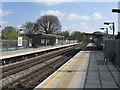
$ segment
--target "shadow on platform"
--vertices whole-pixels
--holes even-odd
[[[118,88],[118,72],[116,68],[111,64],[110,65],[106,65],[104,62],[104,58],[101,49],[94,45],[90,46],[86,46],[88,47],[83,51],[91,51],[88,53],[90,53],[88,65],[87,69],[84,83],[83,88]]]
[[[95,46],[88,46],[83,50],[86,51],[102,51],[102,48],[100,48],[94,45]]]

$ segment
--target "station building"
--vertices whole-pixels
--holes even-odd
[[[29,47],[36,47],[45,46],[52,45],[52,46],[58,43],[58,38],[63,38],[64,40],[64,36],[61,36],[49,34],[29,34],[31,35],[27,35],[27,38]]]

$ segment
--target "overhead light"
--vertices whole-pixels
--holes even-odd
[[[104,23],[104,24],[109,25],[111,23],[105,22]]]
[[[99,28],[103,30],[106,28]]]
[[[112,9],[112,12],[115,12],[120,13],[120,9]]]

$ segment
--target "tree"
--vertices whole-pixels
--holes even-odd
[[[62,31],[63,36],[68,39],[69,39],[70,35],[68,31],[64,31],[63,33]]]
[[[80,41],[84,42],[82,41],[86,41],[90,38],[89,37],[85,35],[85,34],[78,31],[74,31],[71,35],[71,39],[72,39]]]
[[[41,18],[40,18],[36,21],[36,27],[35,27],[37,29],[37,33],[39,33],[42,32],[47,34],[53,34],[53,33],[57,33],[61,31],[61,25],[60,25],[59,19],[56,16],[53,16],[53,15],[46,15],[41,17]],[[37,27],[37,28],[36,27]]]
[[[72,40],[73,39],[75,39],[80,41],[81,37],[81,32],[77,31],[75,31],[71,33]]]
[[[35,30],[34,32],[35,23],[29,22],[25,22],[27,23],[23,24],[21,28],[23,29],[24,34],[34,34]]]
[[[2,39],[13,40],[17,40],[18,36],[16,28],[9,26],[7,27],[5,27],[2,31]]]
[[[4,35],[10,33],[15,30],[15,28],[10,26],[9,26],[7,27],[6,27],[3,29],[1,34]]]

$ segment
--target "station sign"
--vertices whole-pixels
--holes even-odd
[[[56,44],[58,44],[58,39],[56,39]]]
[[[22,46],[23,42],[22,37],[18,37],[18,46]]]

